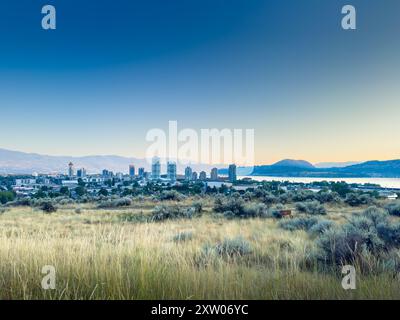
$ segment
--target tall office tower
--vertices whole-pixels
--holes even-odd
[[[175,162],[168,162],[167,165],[167,177],[171,182],[175,182],[176,181],[177,171],[177,167]]]
[[[135,167],[134,165],[130,165],[129,168],[129,175],[130,177],[134,177],[135,175]]]
[[[151,178],[154,180],[158,180],[160,179],[160,175],[161,167],[159,158],[153,158],[151,173],[152,173]]]
[[[190,181],[192,180],[192,176],[193,172],[191,167],[186,167],[185,170],[185,179],[186,181]]]
[[[229,164],[229,181],[231,182],[235,182],[237,179],[236,166],[235,164],[231,164],[230,166]]]
[[[201,171],[199,175],[199,180],[204,181],[207,179],[207,176],[205,171]]]
[[[140,178],[144,178],[145,176],[145,169],[141,167],[141,168],[138,169],[138,175]]]
[[[77,172],[77,176],[78,178],[82,178],[86,177],[86,172],[85,168],[80,168],[82,169],[78,169]]]
[[[193,172],[192,175],[192,181],[196,181],[198,179],[198,175],[197,172]]]
[[[108,170],[104,169],[102,172],[102,177],[104,178],[108,178],[110,176],[110,172]]]
[[[212,181],[217,181],[218,179],[218,170],[217,168],[213,168],[211,171],[210,177]]]
[[[70,162],[68,166],[69,166],[68,171],[68,175],[71,179],[74,175],[74,166],[72,162]]]

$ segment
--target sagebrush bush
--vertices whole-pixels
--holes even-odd
[[[325,208],[320,202],[316,201],[306,201],[304,202],[300,202],[296,203],[296,208],[299,212],[314,215],[324,215],[327,213]]]
[[[329,264],[357,263],[362,264],[366,257],[373,257],[377,259],[383,256],[391,248],[397,248],[400,243],[400,223],[393,224],[388,219],[388,215],[385,211],[375,207],[370,207],[360,215],[351,217],[347,223],[338,228],[333,228],[323,233],[316,242],[319,249],[319,259]]]
[[[318,218],[314,217],[296,217],[296,218],[280,221],[278,225],[281,228],[288,231],[303,230],[307,231],[309,230],[316,224],[320,221]]]
[[[151,221],[159,221],[171,219],[190,219],[201,215],[202,211],[202,207],[197,204],[192,205],[194,206],[186,207],[175,205],[164,205],[164,204],[155,207],[152,213]]]
[[[44,202],[40,205],[40,209],[46,213],[52,213],[57,211],[57,207],[53,205],[54,204],[50,201],[46,201]]]
[[[292,191],[291,193],[291,197],[293,201],[298,202],[308,201],[312,201],[316,199],[316,196],[314,192],[307,190],[300,190],[296,191]]]
[[[328,230],[329,230],[335,226],[335,223],[329,220],[325,220],[325,219],[317,222],[317,223],[310,227],[308,231],[312,234],[317,235],[318,235],[322,234]]]
[[[235,216],[239,216],[243,214],[244,212],[244,200],[240,198],[234,197],[217,197],[214,202],[214,211],[219,213],[223,213],[229,211],[231,211]]]
[[[21,198],[14,201],[9,202],[5,205],[10,207],[27,206],[31,206],[33,205],[33,201],[30,200],[32,199],[26,198]]]
[[[321,203],[337,203],[341,201],[340,196],[335,192],[325,191],[321,191],[317,193],[316,193],[315,197],[317,201],[318,201]]]
[[[103,201],[102,201],[98,204],[98,208],[114,208],[130,206],[132,204],[132,200],[129,198],[125,197],[123,198],[116,199],[112,200],[110,199]]]
[[[56,200],[56,202],[60,205],[68,205],[73,204],[76,202],[72,199],[68,198],[63,198],[59,200]]]
[[[237,236],[237,237],[230,239],[225,239],[220,243],[216,245],[215,249],[218,254],[218,255],[223,256],[233,257],[234,256],[241,256],[246,255],[252,253],[252,247],[250,243],[242,237],[241,236]]]
[[[240,197],[228,197],[230,198],[222,197],[217,197],[214,203],[214,211],[219,213],[223,213],[225,217],[230,218],[248,218],[265,217],[267,213],[267,209],[268,209],[266,205],[262,203],[247,203]]]
[[[272,218],[281,219],[282,217],[282,210],[284,210],[284,206],[280,204],[277,205],[268,209],[266,215],[267,218]]]
[[[262,199],[263,203],[268,204],[266,205],[271,205],[275,203],[277,203],[278,199],[278,198],[271,193],[270,192],[266,192],[263,197]]]
[[[385,206],[386,210],[388,211],[390,215],[399,216],[400,216],[400,201],[395,201],[390,203]]]
[[[362,193],[348,193],[344,201],[349,205],[354,207],[364,205],[371,205],[375,203],[375,199],[371,197],[371,195],[370,194]]]
[[[184,196],[180,193],[175,190],[170,190],[166,191],[162,191],[158,198],[159,198],[159,200],[163,201],[167,200],[180,201],[184,199]]]

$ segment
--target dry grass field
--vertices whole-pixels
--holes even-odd
[[[200,218],[161,221],[157,222],[137,222],[126,218],[149,214],[154,204],[141,201],[123,209],[99,209],[87,204],[76,210],[76,205],[61,207],[53,214],[45,214],[41,210],[24,207],[12,208],[0,215],[0,299],[351,299],[372,298],[395,299],[400,298],[400,282],[392,276],[383,274],[358,276],[356,290],[343,290],[341,284],[342,276],[339,268],[334,272],[322,272],[316,268],[304,268],[304,261],[316,242],[304,231],[285,231],[278,227],[276,219],[239,219],[229,220],[213,215],[211,206],[205,206],[205,212]],[[56,290],[45,290],[41,288],[42,268],[47,264],[56,268]],[[243,254],[216,253],[211,249],[226,241],[244,242]],[[339,223],[353,213],[347,208],[329,207],[327,216]]]

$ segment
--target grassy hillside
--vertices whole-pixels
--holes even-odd
[[[0,216],[0,299],[315,299],[400,298],[400,282],[393,280],[393,275],[386,273],[360,275],[357,279],[357,290],[347,291],[342,289],[340,268],[322,271],[307,258],[315,245],[315,238],[304,230],[288,231],[281,229],[278,219],[226,219],[213,214],[212,201],[204,201],[204,213],[200,218],[145,222],[136,221],[134,217],[150,214],[155,204],[150,201],[137,201],[125,209],[99,209],[91,205],[83,205],[76,211],[76,205],[64,206],[54,213],[46,214],[40,210],[27,207],[12,208]],[[337,205],[329,206],[326,218],[342,225],[357,209]],[[40,285],[42,277],[41,268],[45,265],[53,265],[56,269],[56,290],[43,290]]]

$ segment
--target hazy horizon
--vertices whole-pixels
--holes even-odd
[[[7,149],[0,146],[0,151],[3,150],[20,153],[32,154],[36,154],[41,156],[60,157],[82,158],[89,157],[108,157],[106,156],[114,157],[118,157],[138,159],[142,160],[147,158],[138,157],[134,155],[132,156],[127,156],[116,154],[105,153],[95,154],[84,154],[76,155],[60,154],[56,154],[46,153],[46,154],[35,152],[28,152],[23,150]],[[258,163],[254,165],[264,165],[273,164],[279,161],[286,160],[305,161],[309,162],[315,166],[321,165],[334,164],[347,164],[351,165],[352,164],[365,162],[370,161],[382,161],[399,160],[400,158],[388,159],[368,159],[360,161],[337,161],[339,162],[331,161],[311,162],[304,158],[300,159],[296,159],[288,157],[285,157],[277,161],[270,163]],[[208,163],[204,164],[213,165]],[[223,164],[218,164],[221,165]]]

